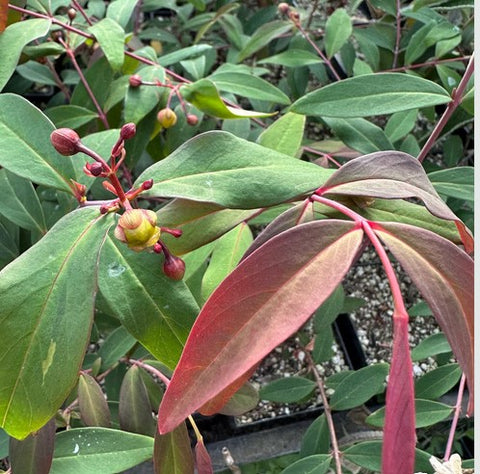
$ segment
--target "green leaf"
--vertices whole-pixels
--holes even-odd
[[[86,108],[74,105],[62,105],[50,108],[45,111],[45,115],[54,123],[57,128],[70,128],[75,129],[90,122],[98,117],[97,113]]]
[[[326,474],[329,470],[330,464],[332,460],[332,456],[325,454],[319,454],[306,457],[295,462],[282,471],[281,474]]]
[[[305,125],[305,116],[289,112],[278,119],[258,136],[257,143],[265,147],[272,149],[290,156],[296,156],[302,142]]]
[[[0,90],[2,90],[14,72],[21,54],[23,48],[32,41],[47,34],[51,25],[51,19],[30,19],[16,22],[7,27],[0,36],[0,63],[2,66],[0,69]]]
[[[430,426],[443,420],[451,414],[454,409],[450,406],[429,400],[417,399],[415,401],[415,427],[420,428]],[[370,425],[378,427],[383,427],[385,420],[385,409],[383,406],[382,408],[374,412],[367,417],[365,421]]]
[[[174,474],[194,474],[194,459],[186,424],[183,423],[171,432],[164,435],[160,435],[157,430],[155,435],[154,458],[154,468],[156,473],[168,472]]]
[[[233,93],[244,97],[272,102],[282,104],[290,104],[290,99],[282,91],[265,80],[251,74],[239,72],[218,72],[208,77],[216,86],[219,90]]]
[[[345,293],[342,285],[339,285],[317,310],[314,316],[314,325],[316,334],[320,334],[325,328],[330,326],[341,312],[344,305]]]
[[[388,137],[392,143],[404,137],[413,130],[418,116],[418,109],[413,109],[408,111],[397,112],[390,117],[385,128],[385,132]]]
[[[344,450],[343,454],[346,459],[351,462],[370,471],[377,472],[381,472],[382,441],[366,441],[354,445]],[[415,448],[415,472],[432,472],[432,468],[429,462],[430,454]]]
[[[149,86],[142,86],[138,87],[129,87],[126,94],[125,99],[124,118],[125,122],[133,122],[137,124],[150,112],[155,108],[166,95],[166,89],[163,87]],[[165,72],[164,68],[160,66],[145,66],[136,73],[146,82],[152,82],[159,81],[165,83]]]
[[[311,424],[303,436],[301,442],[299,454],[301,458],[317,454],[329,453],[330,445],[330,437],[327,420],[326,419],[325,414],[322,414]]]
[[[106,12],[106,17],[114,21],[124,29],[126,28],[131,18],[136,5],[138,4],[137,0],[117,0],[110,3],[109,1]]]
[[[364,154],[371,153],[376,151],[389,150],[394,149],[394,147],[382,129],[376,125],[362,118],[345,119],[341,118],[323,118],[326,124],[333,129],[336,135],[348,146]]]
[[[123,65],[124,59],[124,51],[125,33],[122,27],[115,21],[108,17],[101,20],[88,28],[89,32],[94,35],[105,55],[109,63],[114,71],[119,71]]]
[[[458,383],[462,374],[461,370],[456,363],[444,365],[430,371],[415,381],[415,394],[416,398],[433,399],[437,399],[446,393]]]
[[[4,370],[0,370],[0,383],[2,390],[0,397],[0,423],[11,436],[23,438],[43,425],[52,417],[75,385],[89,335],[93,317],[98,256],[105,235],[112,222],[112,216],[99,216],[99,209],[88,207],[72,212],[60,220],[39,242],[2,270],[0,274],[0,315],[4,340],[0,355],[4,363]],[[42,397],[38,396],[39,386],[42,390]]]
[[[190,328],[198,312],[198,307],[184,282],[171,280],[164,275],[162,269],[162,257],[156,254],[143,253],[135,253],[123,243],[114,238],[108,237],[102,250],[99,272],[99,288],[115,315],[126,329],[159,360],[170,368],[174,368],[179,357]]]
[[[474,200],[474,167],[462,166],[454,168],[436,171],[428,174],[428,177],[439,194],[446,196],[473,202]]]
[[[0,155],[0,164],[11,172],[37,183],[56,188],[71,193],[69,179],[75,175],[70,158],[62,156],[56,152],[49,138],[54,129],[53,125],[40,110],[33,106],[25,99],[14,94],[1,94],[0,99],[0,147],[2,151]],[[25,126],[25,117],[28,117],[28,127]]]
[[[199,29],[195,37],[194,43],[198,43],[209,29],[218,21],[225,15],[232,10],[239,8],[240,4],[234,2],[232,3],[226,4],[220,7],[216,12],[213,18]]]
[[[330,405],[333,410],[345,410],[353,408],[366,402],[373,396],[383,390],[385,380],[389,370],[389,364],[383,363],[378,363],[352,372],[347,376],[336,386],[335,391],[330,400]]]
[[[400,73],[382,73],[378,74],[363,75],[333,83],[307,94],[298,100],[291,106],[290,111],[302,114],[326,117],[336,117],[349,118],[389,114],[401,111],[443,104],[450,102],[451,98],[447,91],[434,82],[418,77]]]
[[[8,456],[9,446],[9,442],[10,438],[6,432],[2,429],[0,429],[0,459],[6,458]]]
[[[212,253],[209,264],[202,280],[202,297],[206,300],[214,290],[221,282],[236,266],[249,246],[253,241],[253,235],[248,225],[244,221],[217,240]]]
[[[276,113],[265,113],[246,110],[225,105],[214,83],[207,79],[202,79],[193,83],[182,86],[180,90],[183,98],[200,110],[205,113],[219,118],[226,119],[250,118],[269,117]]]
[[[171,197],[179,197],[218,204],[229,208],[251,209],[273,205],[302,195],[319,187],[333,171],[306,162],[300,161],[256,144],[243,140],[225,132],[212,131],[197,136],[184,144],[165,159],[153,165],[142,173],[136,181],[135,186],[152,177],[154,184],[144,195]]]
[[[227,209],[221,206],[215,204],[179,199],[175,199],[161,208],[157,213],[158,220],[162,226],[179,229],[183,232],[181,238],[176,238],[166,233],[162,234],[162,239],[173,253],[177,255],[182,255],[213,241],[227,232],[243,221],[249,218],[259,211],[255,209],[249,210]]]
[[[428,357],[432,357],[437,355],[451,352],[451,348],[444,334],[440,332],[429,336],[423,340],[415,347],[412,350],[411,356],[413,361],[425,359]]]
[[[166,67],[192,57],[198,57],[207,51],[211,50],[213,46],[206,44],[198,44],[179,49],[167,54],[161,55],[158,59],[158,63],[162,66]]]
[[[316,64],[323,63],[322,59],[312,52],[300,49],[293,49],[293,48],[273,56],[257,61],[257,64],[274,64],[283,66],[288,67],[301,67]]]
[[[0,213],[4,215],[9,220],[23,228],[40,232],[41,234],[45,234],[47,230],[45,219],[41,205],[36,192],[30,181],[20,177],[4,169],[0,169]]]
[[[240,52],[237,59],[237,62],[241,62],[268,44],[274,39],[290,30],[293,26],[292,22],[277,20],[264,24],[258,28]]]
[[[258,405],[259,399],[258,391],[250,382],[246,382],[230,399],[221,410],[219,413],[230,416],[239,416],[253,409]]]
[[[325,30],[325,47],[328,58],[332,58],[342,47],[346,43],[352,32],[352,21],[350,16],[344,8],[337,8],[327,19]]]
[[[57,84],[50,69],[45,65],[39,63],[35,61],[28,61],[18,66],[17,66],[16,70],[21,76],[30,81],[36,82],[42,84],[54,86],[57,86]]]
[[[119,414],[120,426],[123,430],[131,432],[150,436],[154,436],[156,425],[153,418],[147,390],[141,374],[141,369],[134,365],[127,372],[122,382],[120,391],[119,408]]]
[[[98,351],[98,355],[101,359],[101,366],[100,371],[102,372],[110,368],[117,363],[119,359],[125,355],[135,344],[136,340],[123,326],[119,326],[109,334],[101,346]]]
[[[79,428],[60,432],[56,435],[54,457],[50,474],[89,474],[101,472],[105,474],[112,474],[123,471],[151,458],[152,456],[154,440],[150,437],[107,428]]]
[[[421,317],[428,316],[432,316],[432,312],[430,308],[426,302],[422,300],[412,306],[408,311],[409,316],[423,316]],[[414,347],[412,352],[418,348],[422,343],[419,344],[419,346]],[[432,335],[436,337],[436,334]]]
[[[85,425],[90,426],[110,427],[110,414],[107,402],[103,392],[97,381],[91,376],[85,373],[81,373],[79,378],[78,389],[78,399],[81,418]]]
[[[287,377],[273,381],[261,389],[259,395],[261,400],[268,400],[281,403],[290,403],[297,402],[311,395],[316,386],[315,382],[302,377],[293,376],[291,377]]]

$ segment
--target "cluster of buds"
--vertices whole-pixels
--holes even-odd
[[[285,2],[281,2],[278,6],[277,8],[278,12],[282,15],[286,15],[296,26],[300,23],[300,16],[298,12],[290,7],[290,5]]]
[[[64,156],[71,156],[81,152],[93,158],[94,162],[85,164],[83,170],[87,176],[107,178],[102,183],[105,189],[113,193],[117,198],[100,205],[100,210],[102,214],[119,210],[123,207],[125,211],[120,217],[113,235],[135,252],[150,250],[164,255],[163,271],[170,279],[181,280],[185,272],[185,264],[182,259],[170,253],[167,247],[160,239],[162,231],[179,238],[182,234],[180,230],[157,226],[157,214],[150,210],[133,208],[130,201],[134,200],[139,194],[153,186],[153,180],[148,180],[142,183],[139,187],[124,191],[117,175],[120,165],[125,158],[124,141],[135,136],[136,130],[134,123],[128,123],[123,126],[118,139],[111,151],[110,164],[95,152],[84,145],[79,136],[73,129],[61,128],[54,131],[50,137],[51,142],[57,152]],[[95,200],[89,203],[86,197],[86,186],[72,180],[72,191],[79,202],[82,206],[96,204]]]

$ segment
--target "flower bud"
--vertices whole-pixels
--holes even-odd
[[[102,175],[103,171],[103,166],[101,163],[95,162],[93,163],[86,163],[84,167],[84,171],[88,176],[95,177]]]
[[[156,226],[157,217],[154,211],[142,209],[128,209],[120,218],[117,226],[115,229],[114,234],[117,239],[127,244],[129,248],[138,252],[155,245],[160,237],[160,228]]]
[[[174,280],[178,281],[182,279],[185,273],[185,262],[180,258],[176,256],[170,254],[165,253],[165,260],[163,266],[163,270],[166,276]]]
[[[300,22],[300,15],[297,11],[293,10],[289,11],[288,15],[291,21],[295,24],[299,24]]]
[[[67,14],[71,22],[72,21],[76,18],[77,13],[75,9],[74,8],[70,8],[69,10],[68,8]]]
[[[129,83],[131,87],[139,87],[142,83],[142,78],[137,74],[136,74],[129,77]]]
[[[163,128],[167,129],[172,127],[175,125],[177,121],[177,117],[175,113],[172,109],[168,108],[164,108],[158,112],[157,117],[158,122],[161,124]]]
[[[193,126],[197,125],[198,121],[198,117],[196,115],[192,114],[188,114],[186,117],[186,120],[189,125]]]
[[[76,154],[79,150],[80,138],[78,134],[73,130],[68,128],[61,128],[52,132],[50,136],[50,140],[57,152],[64,156],[70,156]]]
[[[278,8],[279,13],[284,14],[288,14],[290,9],[290,7],[287,3],[283,2],[279,4],[277,8]]]
[[[136,128],[135,124],[130,122],[131,123],[124,124],[121,129],[120,134],[120,135],[123,140],[127,140],[132,138],[135,136],[136,132]]]
[[[149,179],[149,180],[144,181],[141,186],[142,190],[148,190],[152,188],[153,184],[153,179]]]

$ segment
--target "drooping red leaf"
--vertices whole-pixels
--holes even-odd
[[[213,468],[211,459],[209,454],[203,442],[203,439],[199,439],[196,444],[195,449],[195,462],[198,474],[213,474]]]
[[[427,230],[404,224],[396,223],[384,223],[373,226],[375,231],[409,275],[429,305],[448,341],[463,371],[466,375],[470,394],[469,413],[473,412],[474,322],[474,266],[473,259],[462,250],[446,239]]]
[[[347,221],[333,220],[306,223],[286,231],[274,237],[245,259],[220,285],[205,304],[193,327],[177,367],[159,408],[159,429],[161,433],[170,431],[189,415],[215,396],[244,374],[279,344],[298,329],[339,284],[349,268],[362,242],[363,232],[357,224]]]
[[[412,473],[414,469],[416,436],[415,431],[415,415],[414,392],[412,365],[408,340],[408,314],[401,315],[394,314],[394,330],[393,351],[389,375],[386,397],[386,410],[383,440],[382,463],[382,472],[392,474],[399,474]]]
[[[468,229],[463,223],[450,209],[440,197],[429,180],[420,162],[410,155],[397,151],[383,151],[364,155],[345,164],[330,177],[321,188],[323,194],[333,194],[374,197],[390,199],[415,197],[422,200],[429,211],[437,217],[455,222],[466,250],[470,254],[473,250],[473,239]]]

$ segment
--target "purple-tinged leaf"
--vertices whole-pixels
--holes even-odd
[[[175,429],[169,433],[163,435],[156,432],[155,436],[153,462],[155,474],[165,474],[169,473],[180,474],[194,474],[194,458],[187,429],[184,422]]]
[[[382,455],[382,472],[390,474],[402,474],[414,472],[416,435],[415,430],[415,413],[413,374],[408,337],[408,314],[402,315],[394,314],[394,331],[393,350],[386,396],[385,419]]]
[[[95,426],[110,427],[110,413],[106,399],[102,390],[97,381],[88,374],[82,373],[79,378],[78,393],[78,398],[81,417],[86,426]]]
[[[474,266],[473,259],[463,251],[449,241],[427,230],[399,223],[383,223],[374,227],[375,232],[386,245],[408,274],[430,307],[449,343],[463,371],[466,375],[470,396],[469,413],[473,411],[473,383],[474,325]]]
[[[52,418],[49,422],[34,434],[30,435],[22,441],[17,440],[14,438],[10,438],[9,449],[9,457],[11,468],[13,474],[49,474],[53,458],[55,434],[56,429],[55,420]]]
[[[473,240],[467,228],[449,208],[440,197],[426,175],[420,162],[413,157],[405,153],[397,151],[383,151],[369,154],[352,160],[345,164],[330,177],[321,188],[322,194],[328,194],[375,197],[388,199],[409,198],[415,197],[422,200],[429,211],[434,215],[442,219],[454,221],[458,229],[466,250],[469,254],[473,249]]]
[[[198,474],[213,474],[213,468],[211,459],[209,454],[203,442],[203,439],[199,439],[196,444],[195,449],[195,463],[197,470]]]
[[[163,433],[170,431],[189,415],[244,374],[279,344],[298,329],[338,285],[348,270],[362,242],[363,232],[356,224],[348,221],[330,220],[306,223],[277,235],[243,261],[220,285],[205,304],[192,329],[180,360],[159,409],[159,430]]]

